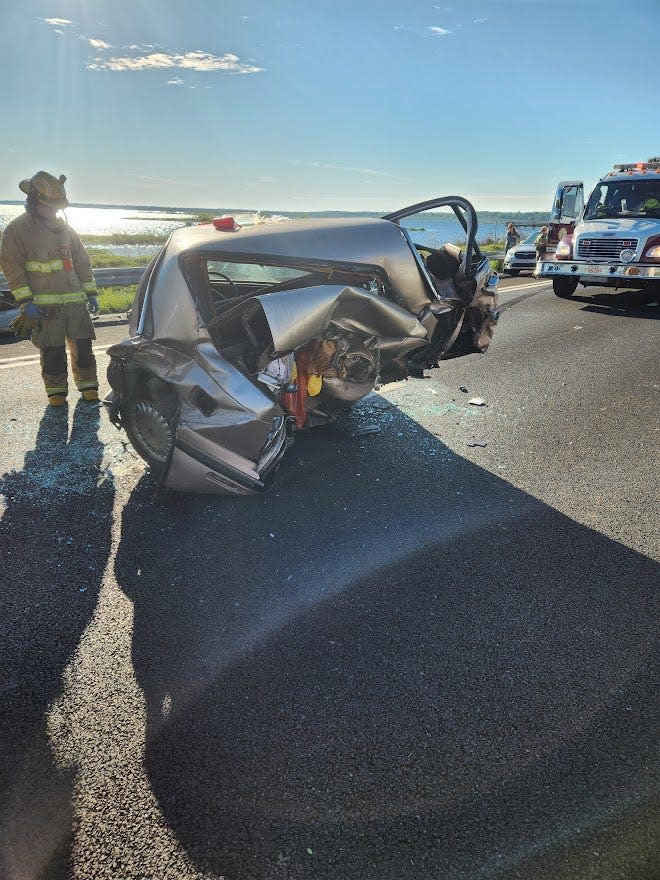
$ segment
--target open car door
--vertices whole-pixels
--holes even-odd
[[[429,200],[399,209],[382,218],[398,225],[415,255],[421,274],[428,282],[438,301],[431,309],[437,321],[437,327],[427,351],[427,365],[438,359],[487,350],[494,326],[498,318],[496,292],[498,276],[482,253],[476,241],[478,222],[476,212],[470,202],[460,196],[447,196]],[[462,249],[450,242],[440,247],[413,240],[426,230],[424,216],[444,208],[452,211],[458,223],[457,230],[465,235],[465,244]],[[436,267],[449,266],[453,261],[454,267],[450,274],[441,270],[439,275]]]
[[[451,208],[466,235],[465,249],[461,252],[460,271],[465,278],[472,277],[483,262],[484,258],[476,242],[478,223],[476,212],[470,202],[460,196],[448,196],[429,200],[403,208],[382,217],[400,226],[414,251],[419,256],[419,245],[415,245],[412,239],[411,232],[415,230],[407,228],[407,224],[402,222],[424,212],[428,212],[444,208]],[[426,271],[420,256],[422,271]]]

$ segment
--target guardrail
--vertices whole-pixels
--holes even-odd
[[[94,270],[95,280],[98,288],[118,286],[125,286],[138,284],[147,267],[131,267],[129,268],[106,268]],[[0,293],[9,292],[9,288],[6,282],[4,275],[0,274]]]

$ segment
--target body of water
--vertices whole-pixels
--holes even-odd
[[[65,211],[68,222],[81,236],[118,234],[167,236],[173,229],[197,221],[194,212],[170,209],[119,207],[71,206]],[[419,216],[404,221],[414,241],[434,247],[449,242],[459,242],[464,238],[461,227],[452,212],[438,212]],[[307,216],[303,213],[291,213],[287,216],[251,211],[235,211],[231,214],[241,226],[274,220],[284,221]],[[505,220],[480,224],[476,241],[504,238]],[[101,245],[113,253],[128,255],[151,254],[158,250],[156,245]],[[0,203],[0,231],[11,220],[23,212],[23,204]]]

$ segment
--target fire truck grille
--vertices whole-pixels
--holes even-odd
[[[577,249],[577,257],[581,259],[596,259],[619,260],[619,256],[622,250],[627,249],[636,250],[638,243],[638,239],[617,239],[591,238],[588,237],[579,239]]]

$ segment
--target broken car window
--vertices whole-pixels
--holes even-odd
[[[308,270],[295,269],[290,267],[259,264],[216,261],[208,260],[207,264],[208,274],[210,282],[220,279],[227,278],[236,283],[273,284],[297,279],[309,274]]]

